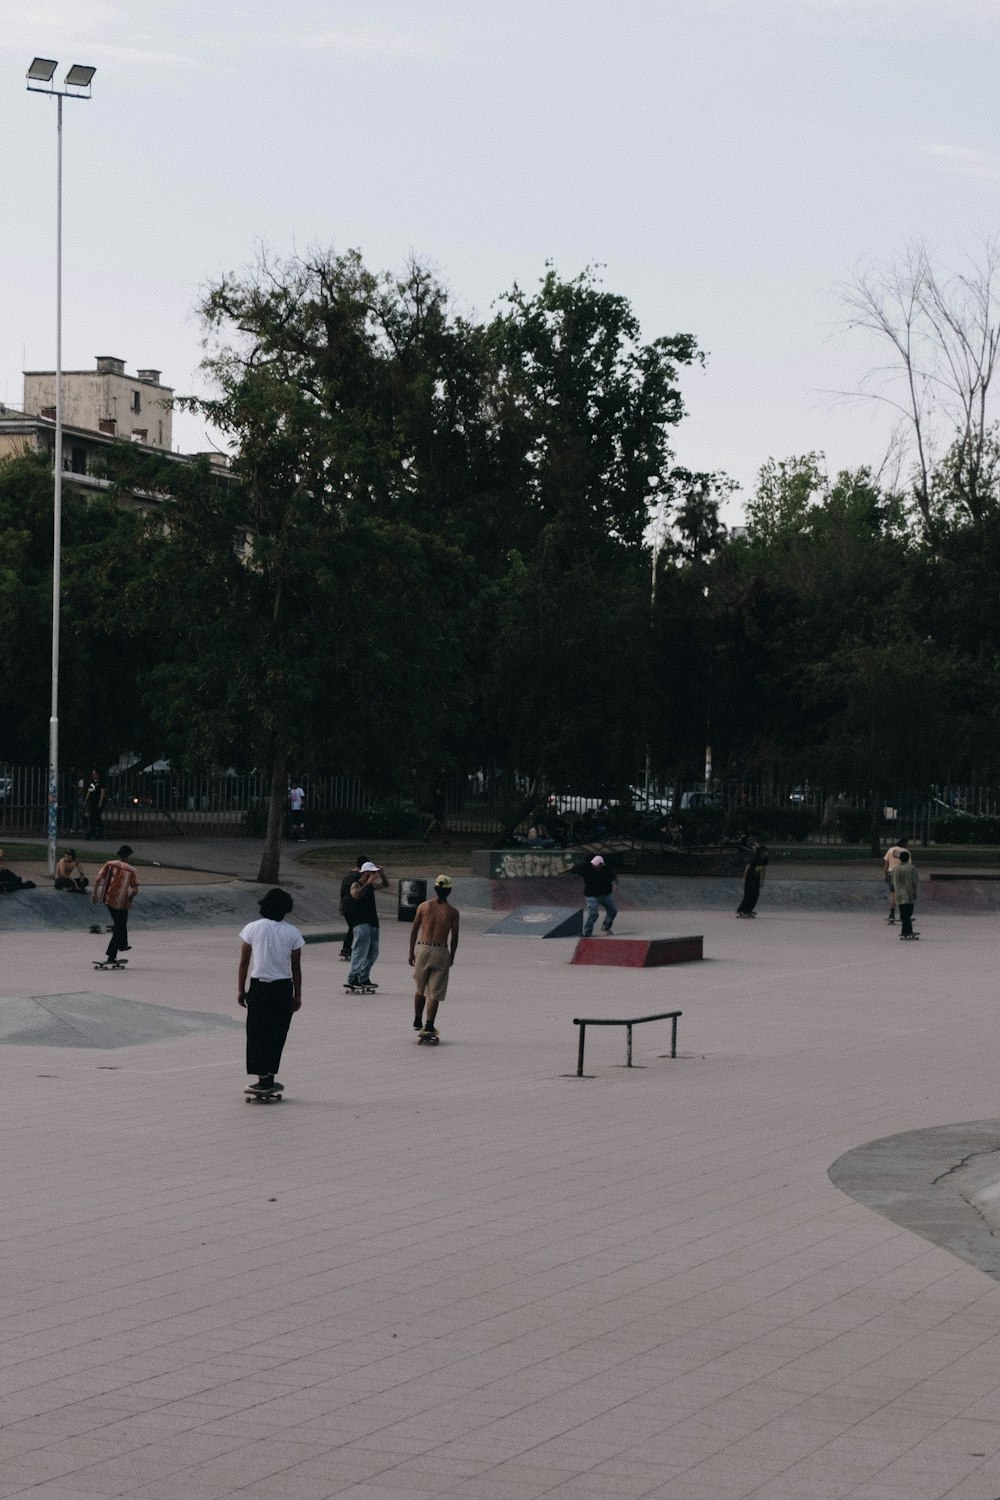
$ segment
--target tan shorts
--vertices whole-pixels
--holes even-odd
[[[417,943],[415,953],[414,976],[417,992],[426,998],[441,1002],[445,998],[450,970],[450,949],[446,946],[433,946]]]

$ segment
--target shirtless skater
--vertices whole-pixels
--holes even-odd
[[[409,963],[413,968],[416,988],[413,1027],[426,1035],[436,1036],[435,1020],[439,1003],[445,998],[451,966],[454,962],[459,936],[459,914],[448,902],[448,894],[452,888],[452,881],[447,875],[439,875],[434,882],[435,899],[425,901],[418,906],[411,929],[409,945]]]

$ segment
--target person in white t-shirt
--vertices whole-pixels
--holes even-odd
[[[304,812],[305,792],[298,780],[292,778],[289,788],[288,795],[290,813],[289,824],[290,837],[298,841],[305,840]]]
[[[302,934],[284,919],[293,908],[293,899],[285,890],[274,888],[266,893],[259,905],[260,918],[248,924],[240,933],[241,945],[238,978],[238,1004],[247,1009],[247,1074],[258,1076],[258,1083],[247,1088],[255,1092],[283,1091],[276,1078],[292,1015],[302,1007],[301,951],[304,945]]]
[[[883,857],[885,880],[888,888],[889,910],[886,920],[890,924],[895,924],[896,900],[895,889],[892,876],[895,869],[900,865],[902,853],[906,852],[908,857],[908,838],[904,836],[888,849]]]

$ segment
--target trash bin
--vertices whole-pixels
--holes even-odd
[[[399,879],[398,884],[398,910],[397,915],[399,921],[412,923],[418,906],[427,898],[427,879]]]

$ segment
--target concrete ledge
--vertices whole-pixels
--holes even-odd
[[[604,937],[580,938],[571,962],[575,964],[643,968],[656,967],[689,962],[703,959],[703,935],[663,936],[644,939]]]
[[[487,879],[544,878],[563,875],[583,858],[582,853],[558,848],[546,849],[529,848],[523,846],[510,850],[472,850],[471,868],[473,876]]]

